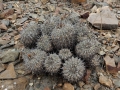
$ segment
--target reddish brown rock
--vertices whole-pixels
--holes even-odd
[[[8,9],[6,10],[0,14],[0,18],[4,18],[9,16],[13,14],[14,13],[14,9]]]
[[[85,11],[87,12],[81,13],[81,18],[86,19],[89,17],[89,11]]]
[[[106,71],[111,74],[117,74],[118,71],[115,64],[114,58],[110,58],[110,56],[106,55],[104,58],[106,66]]]

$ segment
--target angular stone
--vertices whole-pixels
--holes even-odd
[[[4,52],[0,57],[1,62],[0,60],[1,63],[5,63],[14,61],[18,58],[19,54],[19,52],[17,51],[12,51],[11,50]]]
[[[106,55],[104,59],[105,61],[106,67],[106,71],[109,73],[113,74],[117,74],[118,70],[116,67],[115,63],[114,58],[109,58],[111,57],[107,55],[107,57]]]
[[[106,77],[102,75],[99,77],[99,82],[103,85],[107,86],[108,87],[113,87],[112,81]]]
[[[105,6],[101,8],[100,12],[95,13],[91,13],[88,18],[88,21],[95,27],[99,29],[106,29],[110,30],[113,29],[117,29],[118,25],[118,20],[115,15],[109,8],[108,6]]]
[[[120,87],[120,79],[113,79],[113,84],[114,84],[116,88]]]
[[[11,63],[10,63],[5,71],[0,74],[0,79],[13,79],[17,77],[15,72],[14,69],[14,65]]]
[[[27,87],[26,86],[28,83],[28,79],[24,77],[20,77],[22,78],[18,78],[13,80],[3,80],[1,84],[0,82],[0,86],[2,87],[2,89],[0,88],[0,90],[29,90],[25,88]]]
[[[69,83],[65,83],[63,86],[63,90],[74,90],[74,86]]]

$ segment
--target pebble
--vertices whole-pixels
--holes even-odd
[[[33,83],[29,83],[29,86],[33,86]]]
[[[38,15],[33,13],[30,13],[29,16],[35,19],[38,18]]]
[[[0,22],[6,25],[7,26],[11,25],[10,24],[10,21],[5,19],[4,19]]]
[[[84,85],[83,88],[88,90],[92,90],[92,86],[90,85]]]
[[[65,83],[63,86],[63,90],[74,90],[74,86],[73,85],[69,83]]]
[[[103,85],[107,86],[108,87],[113,87],[112,81],[106,77],[102,75],[99,77],[99,82]]]
[[[114,84],[116,88],[120,87],[120,79],[113,79],[113,84]]]

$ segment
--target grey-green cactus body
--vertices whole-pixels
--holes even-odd
[[[61,49],[59,52],[59,57],[63,60],[68,60],[68,58],[72,57],[72,54],[70,50],[68,49]]]
[[[26,47],[34,47],[36,44],[38,38],[41,34],[41,31],[39,25],[35,24],[33,25],[28,25],[21,33],[21,41],[24,45]]]
[[[61,60],[57,54],[51,54],[48,56],[47,57],[45,60],[44,65],[46,72],[52,73],[50,74],[57,73],[58,72],[60,68],[62,63]]]
[[[97,53],[99,52],[100,48],[99,44],[98,46],[98,41],[97,41],[93,39],[93,40],[88,39],[86,40],[85,40],[77,44],[75,48],[76,55],[79,57],[81,57],[85,59],[91,58],[93,56]]]
[[[42,35],[38,40],[37,44],[37,48],[47,52],[52,51],[53,47],[52,46],[51,41],[48,35]]]
[[[74,47],[76,40],[76,38],[74,37],[76,37],[74,29],[71,24],[66,24],[66,25],[59,29],[58,27],[58,29],[54,29],[51,35],[52,43],[57,50],[59,50],[63,48],[69,48],[70,49]]]
[[[84,64],[81,60],[81,59],[76,58],[78,57],[75,58],[73,57],[68,60],[64,62],[66,63],[64,63],[62,68],[63,70],[62,74],[63,72],[63,77],[69,81],[73,82],[77,82],[79,80],[83,77],[85,72],[85,68]]]
[[[24,61],[25,67],[29,70],[34,74],[35,74],[41,71],[43,67],[43,63],[47,56],[46,52],[40,50],[34,49],[32,50],[24,51],[24,55],[23,53],[22,57]]]

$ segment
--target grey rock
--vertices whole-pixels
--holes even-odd
[[[113,79],[113,84],[114,84],[116,88],[120,87],[120,79]]]
[[[10,28],[6,31],[9,33],[13,31],[13,30],[14,29]]]
[[[5,52],[0,56],[1,63],[5,63],[14,61],[18,58],[19,54],[19,53],[20,52],[16,51],[9,50]]]
[[[24,18],[18,19],[17,22],[19,24],[21,24],[25,22],[28,18],[26,17]]]
[[[120,14],[120,11],[117,11],[117,14]]]
[[[115,13],[114,13],[110,10],[108,6],[105,6],[100,9],[102,10],[96,13],[91,13],[88,18],[88,22],[89,22],[95,27],[99,29],[111,30],[112,29],[117,29],[118,25],[118,19],[116,17]]]
[[[29,16],[35,19],[38,18],[38,15],[33,13],[30,13]]]
[[[6,25],[7,26],[11,25],[10,24],[10,21],[5,19],[4,19],[0,22]]]

